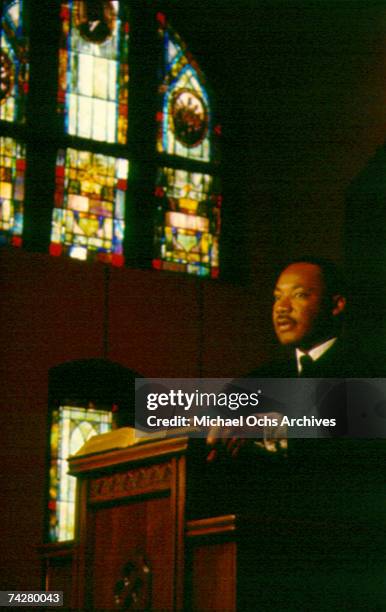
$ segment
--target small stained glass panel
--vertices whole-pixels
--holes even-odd
[[[23,227],[24,185],[25,177],[25,146],[11,138],[0,137],[0,244],[11,244],[15,246],[20,246]]]
[[[91,436],[107,432],[111,430],[112,416],[111,411],[80,407],[68,406],[62,406],[53,412],[50,441],[49,510],[49,538],[52,542],[70,540],[74,539],[76,479],[68,474],[68,465],[67,458],[76,453]]]
[[[123,237],[125,225],[125,198],[128,174],[128,160],[68,148],[65,152],[60,150],[57,158],[55,204],[53,213],[50,252],[53,256],[65,253],[74,258],[84,260],[98,260],[118,266],[123,265]]]
[[[107,0],[94,1],[86,0],[68,0],[61,4],[62,39],[59,55],[59,71],[58,110],[65,118],[65,131],[69,134],[98,141],[125,144],[127,140],[128,114],[128,93],[129,71],[128,61],[129,31],[126,3]]]
[[[29,71],[28,56],[28,49],[24,15],[24,2],[20,0],[4,0],[0,5],[0,120],[12,122],[21,122],[25,120],[25,103],[28,90],[28,75]]]
[[[157,116],[158,127],[157,142],[157,148],[159,152],[202,161],[214,161],[213,137],[211,109],[204,76],[196,63],[187,50],[182,40],[166,21],[162,14],[158,14],[159,34],[161,38],[163,47],[163,53],[160,71],[159,100],[159,106]]]
[[[157,211],[154,268],[182,272],[203,276],[217,277],[219,264],[218,245],[220,229],[220,219],[221,197],[219,193],[218,179],[211,175],[170,168],[164,168],[159,170],[156,189]]]

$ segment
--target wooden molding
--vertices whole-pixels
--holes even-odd
[[[192,537],[214,535],[218,535],[236,531],[236,515],[229,515],[219,516],[203,519],[188,521],[186,525],[186,537]]]
[[[172,472],[172,466],[170,461],[164,463],[136,468],[131,469],[126,471],[93,479],[90,483],[89,492],[89,503],[96,503],[153,492],[156,490],[167,490],[171,488]]]

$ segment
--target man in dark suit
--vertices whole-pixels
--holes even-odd
[[[282,467],[272,469],[267,461],[261,463],[253,441],[224,436],[219,440],[214,431],[208,438],[209,460],[222,459],[226,456],[240,457],[242,467],[239,484],[250,474],[247,487],[235,499],[245,498],[246,512],[257,512],[260,517],[278,521],[286,537],[286,550],[282,568],[271,570],[278,557],[269,560],[269,545],[266,554],[270,574],[276,571],[278,588],[289,594],[286,610],[311,609],[322,610],[383,609],[386,593],[383,570],[386,559],[386,533],[383,525],[386,519],[386,470],[383,466],[386,447],[386,440],[352,440],[343,417],[340,428],[326,436],[335,439],[288,439],[288,455],[283,457]],[[342,333],[347,300],[344,280],[335,265],[326,261],[307,258],[290,263],[279,275],[275,286],[272,319],[276,335],[280,343],[288,352],[288,358],[264,364],[247,376],[254,378],[269,378],[308,377],[321,379],[318,383],[323,387],[323,378],[343,379],[330,399],[319,406],[319,414],[345,416],[347,385],[360,385],[362,391],[367,381],[346,381],[352,378],[370,378],[374,371],[358,349],[344,341]],[[361,398],[361,412],[365,414],[370,394],[363,391]]]
[[[355,345],[350,345],[343,339],[343,321],[347,300],[344,279],[334,264],[318,259],[303,259],[291,263],[279,274],[274,290],[272,318],[276,336],[288,354],[288,358],[264,364],[247,376],[254,378],[279,378],[308,377],[319,380],[321,395],[327,378],[339,379],[333,394],[318,406],[320,415],[342,417],[335,431],[326,430],[324,439],[288,439],[288,450],[284,453],[263,453],[261,442],[233,437],[225,432],[220,439],[214,430],[208,437],[209,465],[214,472],[219,464],[219,488],[231,501],[237,512],[257,515],[260,523],[255,535],[251,534],[250,560],[251,566],[258,550],[264,559],[256,585],[251,587],[262,610],[269,609],[265,596],[264,585],[275,582],[276,592],[270,601],[280,610],[385,610],[386,586],[384,571],[386,560],[386,470],[384,466],[386,439],[352,439],[345,417],[347,387],[359,385],[361,410],[361,418],[372,401],[366,387],[374,371]],[[278,546],[276,531],[266,526],[275,524],[283,540]],[[232,464],[236,474],[235,483],[231,489]],[[221,465],[226,475],[221,479]],[[346,380],[361,377],[362,381]]]

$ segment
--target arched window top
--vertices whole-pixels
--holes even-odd
[[[96,359],[83,359],[66,362],[52,368],[49,373],[49,394],[51,404],[67,403],[71,400],[82,403],[91,401],[100,404],[115,404],[127,417],[122,416],[120,427],[125,417],[127,422],[134,423],[134,395],[135,379],[142,376],[138,373],[110,360],[94,358]]]
[[[161,81],[159,86],[160,110],[158,117],[159,124],[157,144],[158,151],[185,158],[207,162],[214,161],[214,149],[212,145],[213,135],[211,106],[205,82],[205,78],[198,65],[189,53],[185,44],[177,33],[166,20],[163,14],[158,13],[159,32],[163,48],[161,67]]]

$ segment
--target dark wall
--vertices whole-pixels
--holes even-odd
[[[184,11],[175,3],[174,11],[181,31],[185,31],[193,47],[217,88],[224,126],[224,142],[231,179],[226,186],[232,196],[229,206],[237,208],[241,200],[247,211],[248,264],[260,274],[260,264],[285,249],[288,256],[296,256],[311,248],[318,254],[343,259],[342,228],[345,192],[355,176],[361,171],[385,140],[386,124],[385,87],[386,61],[386,12],[381,2],[349,0],[299,1],[242,1],[231,3],[218,0],[213,3],[207,20],[203,19],[203,3],[196,3],[190,21],[184,23]]]
[[[230,281],[209,282],[149,271],[113,269],[107,282],[103,267],[16,250],[2,250],[0,257],[2,354],[1,431],[0,452],[6,475],[2,508],[4,588],[39,589],[40,567],[35,548],[41,541],[43,519],[48,385],[49,368],[72,359],[106,357],[149,376],[234,376],[248,371],[270,355],[274,345],[269,323],[271,279],[275,265],[283,259],[307,252],[344,261],[345,201],[347,189],[386,140],[386,7],[372,2],[223,2],[170,3],[170,16],[205,70],[216,92],[219,117],[223,127],[224,212],[223,256],[228,264]]]

